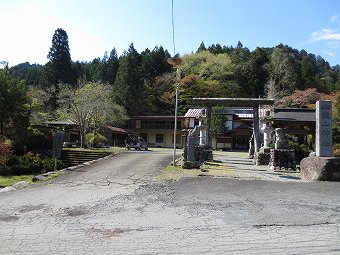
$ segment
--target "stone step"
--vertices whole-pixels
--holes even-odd
[[[77,165],[82,164],[86,162],[94,160],[108,156],[111,153],[106,152],[86,151],[63,150],[62,149],[62,154],[60,160],[64,163],[64,167],[68,167]]]

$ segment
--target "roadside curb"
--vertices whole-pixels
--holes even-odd
[[[99,159],[89,161],[75,166],[65,168],[55,171],[53,171],[42,174],[37,175],[32,177],[32,179],[36,178],[38,176],[42,176],[47,177],[50,175],[57,173],[61,171],[72,171],[76,169],[79,169],[83,167],[91,165],[99,161],[108,159],[115,156],[119,155],[122,152],[116,152],[118,153],[113,153],[109,155],[102,158],[97,158]],[[25,181],[21,181],[17,183],[16,183],[13,185],[5,187],[0,189],[0,193],[5,192],[18,190],[26,188],[32,185],[31,183]],[[45,180],[40,180],[39,182],[51,180],[49,179]]]

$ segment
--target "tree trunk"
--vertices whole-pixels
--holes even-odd
[[[85,137],[85,133],[84,131],[80,131],[80,147],[83,148],[88,148],[88,147]]]

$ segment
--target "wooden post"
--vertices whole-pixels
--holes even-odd
[[[207,131],[206,129],[207,136],[206,141],[207,139],[208,144],[207,144],[210,149],[212,146],[212,140],[210,134],[210,128],[211,118],[212,106],[210,105],[208,105],[206,109],[207,126]]]

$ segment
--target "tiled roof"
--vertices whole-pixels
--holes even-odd
[[[49,121],[42,123],[50,126],[61,126],[72,125],[76,125],[76,123],[70,120],[65,120],[61,121]]]
[[[274,111],[274,116],[273,114],[274,121],[299,122],[315,122],[316,118],[315,109],[311,109],[291,108],[275,108]]]
[[[203,109],[189,109],[185,115],[184,116],[184,117],[189,118],[198,118],[200,116]]]
[[[107,128],[116,133],[125,134],[135,134],[137,133],[131,130],[121,128],[109,126],[107,126]]]

